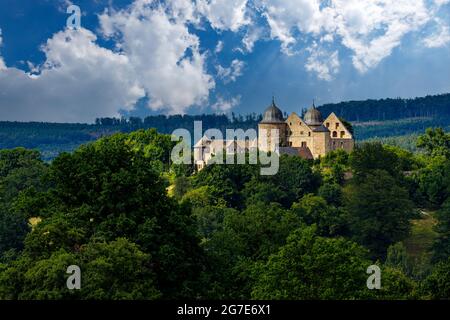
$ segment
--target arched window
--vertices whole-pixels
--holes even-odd
[[[337,138],[338,134],[337,131],[333,131],[333,133],[332,134],[334,138]]]
[[[344,138],[345,135],[345,131],[341,131],[340,134],[340,138]]]

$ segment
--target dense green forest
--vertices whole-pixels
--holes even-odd
[[[281,156],[278,174],[271,176],[260,176],[259,165],[210,165],[194,175],[192,165],[171,165],[167,158],[174,145],[169,136],[152,129],[111,135],[81,146],[71,153],[62,153],[49,164],[41,160],[39,152],[22,148],[0,151],[0,299],[338,299],[450,299],[450,134],[441,129],[429,129],[417,138],[418,154],[376,142],[360,144],[352,153],[336,151],[319,160],[312,161],[293,156]],[[67,290],[66,267],[77,264],[83,272],[81,290]],[[367,267],[374,264],[381,268],[381,289],[369,290],[366,285]]]
[[[444,94],[432,96],[420,97],[412,99],[401,99],[403,98],[357,101],[342,102],[335,104],[325,104],[319,108],[325,116],[333,112],[350,121],[365,122],[363,121],[379,120],[383,121],[388,120],[394,120],[406,118],[420,118],[424,117],[429,118],[450,118],[450,94]]]
[[[18,147],[22,147],[39,150],[44,160],[53,160],[61,151],[72,151],[82,144],[118,132],[130,132],[140,129],[156,128],[160,133],[171,134],[175,129],[184,128],[193,131],[194,121],[202,121],[203,129],[216,128],[223,130],[229,128],[256,129],[258,123],[261,119],[261,115],[251,114],[245,116],[232,114],[230,116],[217,114],[197,115],[148,116],[143,119],[137,117],[123,118],[102,118],[96,119],[94,124],[23,123],[15,122],[0,122],[0,149],[8,149]],[[390,144],[397,145],[412,151],[416,151],[415,144],[410,142],[428,127],[442,127],[450,130],[450,94],[412,99],[390,99],[344,102],[337,104],[329,104],[319,107],[325,116],[332,112],[352,122],[355,130],[356,139],[361,142],[368,140],[375,140]]]

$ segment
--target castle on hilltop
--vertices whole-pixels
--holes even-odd
[[[355,142],[352,134],[342,121],[337,117],[335,113],[331,113],[324,121],[320,111],[315,107],[314,103],[307,111],[302,118],[294,112],[284,119],[282,111],[277,107],[273,98],[271,105],[266,109],[262,120],[258,125],[259,149],[266,151],[275,151],[281,154],[287,154],[298,155],[304,158],[311,159],[319,158],[336,149],[343,149],[349,152],[353,150]],[[275,143],[271,136],[272,129],[278,130],[279,137],[278,142],[278,151]],[[267,143],[262,143],[265,137]]]
[[[230,140],[216,139],[212,139],[204,135],[194,146],[194,157],[197,169],[201,170],[217,153],[224,152],[228,154],[243,153],[256,148],[267,152],[271,151],[280,154],[296,155],[306,159],[316,159],[324,156],[331,151],[338,149],[342,149],[348,152],[353,150],[355,143],[353,135],[343,122],[332,112],[324,121],[320,111],[315,107],[314,103],[307,111],[302,118],[293,111],[285,120],[282,112],[276,105],[273,98],[272,103],[264,112],[263,119],[258,125],[258,139],[246,140],[236,139]],[[278,139],[271,134],[278,133]]]

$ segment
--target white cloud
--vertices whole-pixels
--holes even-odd
[[[396,47],[400,45],[402,39],[405,35],[422,27],[431,20],[424,1],[396,0],[362,1],[352,0],[333,0],[336,25],[336,32],[342,39],[342,44],[354,52],[353,59],[353,63],[357,70],[364,72],[378,65],[378,63],[391,54],[392,50]]]
[[[281,43],[282,51],[286,54],[290,55],[296,53],[291,49],[297,41],[293,33],[296,30],[305,33],[316,33],[319,31],[320,27],[318,20],[321,14],[319,8],[320,0],[259,0],[264,10],[263,16],[267,19],[270,29],[271,39],[278,39]]]
[[[190,33],[183,19],[174,19],[161,7],[153,8],[148,5],[153,2],[149,0],[137,0],[129,9],[116,12],[106,12],[99,16],[103,34],[108,37],[115,37],[119,47],[129,59],[135,71],[140,84],[144,87],[150,98],[150,107],[155,110],[161,109],[173,113],[184,113],[189,106],[202,104],[207,101],[210,89],[214,88],[215,83],[211,76],[207,74],[205,67],[206,56],[199,51],[199,38]],[[184,16],[180,14],[176,17]]]
[[[437,48],[442,47],[446,45],[450,42],[450,29],[448,25],[444,24],[444,22],[440,20],[437,20],[437,32],[434,33],[429,36],[423,40],[424,44],[427,48]]]
[[[6,68],[5,64],[1,55],[0,56],[0,71]],[[0,50],[2,46],[2,31],[0,28]],[[1,50],[0,52],[1,54]]]
[[[127,8],[119,11],[107,10],[99,16],[102,35],[113,38],[117,46],[117,52],[100,47],[96,43],[96,36],[86,29],[61,31],[52,37],[43,48],[47,59],[40,67],[28,62],[32,74],[15,68],[7,68],[0,56],[0,117],[5,120],[21,120],[83,122],[92,122],[96,117],[111,116],[119,116],[119,110],[131,110],[140,98],[149,97],[149,108],[169,113],[184,113],[186,109],[194,105],[203,105],[208,102],[209,92],[215,85],[213,78],[206,71],[205,64],[206,54],[200,53],[198,37],[189,32],[188,25],[198,23],[198,14],[193,3],[189,0],[174,0],[165,5],[152,0],[136,0]]]
[[[216,54],[220,53],[223,49],[224,48],[224,44],[223,41],[219,40],[217,44],[214,51]]]
[[[171,0],[164,4],[170,16],[174,19],[179,22],[190,22],[196,24],[200,23],[200,16],[197,10],[194,2],[190,0]],[[148,3],[153,1],[142,1]]]
[[[241,98],[240,94],[239,96],[234,97],[229,100],[225,100],[224,98],[219,96],[216,102],[210,107],[214,110],[220,112],[226,112],[240,104]]]
[[[272,39],[278,39],[281,43],[282,51],[287,54],[296,54],[295,47],[300,37],[307,35],[318,41],[327,42],[334,41],[343,45],[353,52],[352,60],[356,69],[362,73],[377,66],[382,60],[391,54],[393,49],[400,45],[403,38],[406,34],[418,30],[431,21],[433,8],[427,7],[425,0],[331,0],[326,2],[318,0],[259,0],[263,8],[265,16],[269,25]],[[441,5],[448,0],[440,0]]]
[[[217,68],[217,73],[218,77],[224,81],[224,83],[235,82],[239,76],[240,77],[243,73],[243,69],[245,65],[245,63],[244,62],[237,59],[234,59],[231,63],[230,67],[226,68],[223,67],[219,65]]]
[[[328,81],[332,80],[333,76],[339,71],[340,66],[338,54],[338,51],[331,52],[321,49],[316,45],[315,45],[307,50],[311,52],[311,54],[308,58],[305,66],[308,71],[316,73],[318,78],[324,80]]]
[[[145,92],[135,80],[134,71],[130,66],[129,59],[125,56],[100,47],[95,43],[96,37],[93,33],[85,29],[76,30],[70,30],[61,31],[48,40],[43,49],[46,56],[46,61],[40,68],[40,73],[36,75],[31,75],[15,68],[7,68],[0,71],[0,117],[4,120],[70,122],[92,122],[96,117],[109,116],[118,116],[119,109],[132,109],[137,100],[144,96]]]
[[[216,46],[205,52],[200,49],[200,38],[189,30],[193,27],[199,29],[206,20],[219,35],[227,29],[242,37],[240,53],[251,53],[257,40],[273,39],[281,42],[281,50],[290,56],[304,50],[308,53],[305,63],[306,70],[316,74],[319,79],[332,80],[340,68],[341,47],[349,48],[354,67],[362,73],[374,68],[400,45],[406,35],[435,23],[437,27],[434,33],[418,33],[421,37],[419,42],[426,47],[442,47],[450,42],[450,26],[438,18],[439,7],[450,4],[450,0],[225,0],[136,0],[128,7],[117,12],[110,8],[99,16],[101,34],[117,43],[114,51],[98,46],[95,34],[85,29],[74,31],[64,30],[52,36],[43,48],[47,60],[40,66],[28,63],[30,73],[12,67],[8,68],[0,53],[0,118],[6,120],[93,121],[95,117],[118,115],[120,109],[131,110],[140,98],[149,97],[149,108],[169,113],[185,113],[190,106],[205,106],[215,85],[214,78],[208,73],[206,63],[210,54],[223,52],[224,43],[221,38]],[[218,66],[216,76],[225,83],[234,82],[242,75],[245,63],[235,58],[228,67]],[[212,107],[216,110],[226,111],[240,103],[238,97],[228,100],[218,97]],[[68,4],[69,0],[60,0],[60,4]],[[265,18],[267,25],[257,23]],[[0,50],[2,43],[2,36],[0,31]]]
[[[197,0],[197,9],[210,23],[214,29],[223,30],[230,30],[236,32],[243,26],[248,25],[250,21],[246,14],[248,0]]]
[[[248,29],[242,41],[244,48],[246,52],[252,52],[254,47],[254,45],[261,37],[263,32],[261,27],[256,26],[252,26],[252,27]]]
[[[450,0],[434,0],[435,4],[438,6],[446,5],[446,4],[450,3]]]

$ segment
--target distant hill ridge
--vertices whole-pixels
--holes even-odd
[[[334,112],[349,121],[354,121],[359,122],[377,120],[383,121],[388,120],[395,120],[407,118],[429,118],[444,117],[450,119],[450,93],[437,95],[429,95],[425,97],[419,97],[412,99],[392,98],[375,100],[371,99],[362,101],[350,101],[331,104],[325,104],[319,107],[324,116]]]
[[[231,116],[220,114],[186,115],[175,115],[167,116],[163,115],[149,116],[143,119],[138,117],[122,118],[98,118],[93,124],[26,122],[14,122],[0,121],[0,149],[6,149],[21,147],[40,150],[45,160],[51,160],[63,151],[72,151],[81,144],[98,139],[99,137],[117,132],[128,132],[144,128],[155,128],[161,133],[171,134],[175,129],[184,128],[193,132],[194,121],[202,121],[203,131],[212,128],[217,128],[223,131],[228,128],[256,129],[258,123],[262,118],[260,114],[236,115],[232,113]],[[428,127],[435,127],[439,126],[449,129],[450,121],[450,94],[438,95],[412,99],[387,99],[343,102],[335,104],[326,104],[319,107],[324,117],[333,112],[349,121],[353,122],[357,140],[378,139],[389,137],[415,135],[422,132]]]

